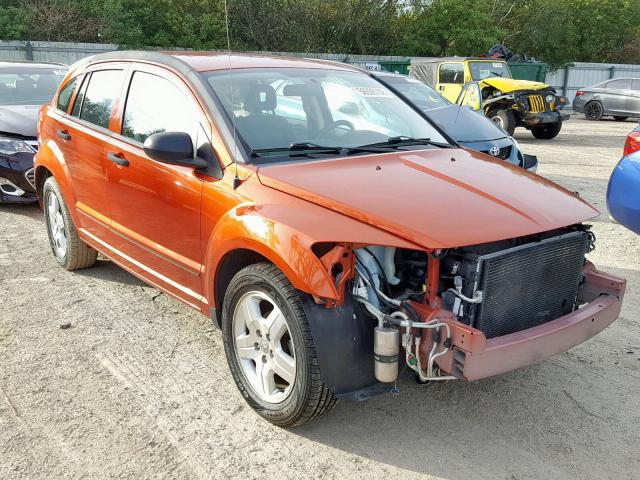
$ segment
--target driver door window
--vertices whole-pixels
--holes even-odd
[[[446,98],[451,102],[455,102],[461,91],[464,83],[464,65],[461,63],[444,63],[439,66],[439,76],[438,89],[442,94]]]

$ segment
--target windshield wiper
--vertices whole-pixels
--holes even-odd
[[[427,145],[431,145],[443,148],[453,148],[451,144],[432,141],[428,138],[415,139],[415,138],[403,136],[389,137],[387,141],[352,147],[330,146],[319,145],[311,142],[301,142],[293,143],[288,147],[282,147],[259,149],[252,149],[250,152],[252,158],[260,157],[271,154],[286,154],[290,156],[306,156],[312,154],[321,154],[350,155],[356,153],[370,152],[371,153],[382,153],[405,146]]]
[[[271,154],[286,153],[292,155],[292,156],[299,155],[303,156],[312,153],[342,154],[343,147],[324,146],[309,142],[300,142],[296,143],[292,143],[289,147],[282,147],[259,149],[252,149],[250,152],[252,157],[259,157],[265,154]]]
[[[406,146],[429,145],[435,146],[441,148],[454,148],[451,144],[433,141],[429,138],[415,138],[404,136],[399,136],[395,137],[390,137],[387,141],[369,144],[348,149],[348,153],[356,153],[361,151],[365,151],[376,148],[391,148],[395,149]]]

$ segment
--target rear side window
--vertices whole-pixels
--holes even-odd
[[[611,81],[607,83],[607,88],[612,89],[630,89],[631,87],[631,79],[617,79]]]
[[[81,101],[81,105],[74,105],[74,111],[79,111],[79,118],[86,121],[103,128],[108,128],[113,106],[120,94],[124,74],[122,70],[105,70],[103,71],[94,71],[88,80],[88,84],[84,90],[84,95],[76,100],[76,104]]]
[[[464,68],[463,64],[444,63],[439,66],[439,83],[460,84],[464,84]]]
[[[64,112],[67,112],[72,98],[75,91],[79,82],[79,77],[75,77],[67,83],[62,89],[59,93],[56,106],[58,109]]]
[[[169,81],[156,75],[138,71],[133,75],[127,98],[122,128],[122,135],[142,143],[152,134],[167,131],[188,133],[195,141],[199,119],[193,102],[182,93],[179,88]]]

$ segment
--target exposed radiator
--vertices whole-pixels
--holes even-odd
[[[585,232],[572,232],[540,241],[476,257],[476,271],[480,274],[477,289],[483,291],[483,301],[474,309],[472,325],[485,333],[488,338],[500,336],[536,326],[570,313],[574,309],[585,256],[589,243],[589,234]]]
[[[546,110],[545,100],[543,96],[538,94],[534,94],[528,96],[530,111],[533,113],[538,113],[545,112]]]

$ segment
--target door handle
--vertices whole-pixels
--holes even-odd
[[[65,130],[58,130],[57,132],[57,136],[65,140],[71,140],[71,135]]]
[[[123,158],[118,154],[112,153],[108,153],[107,157],[110,161],[115,163],[121,166],[125,167],[129,166],[129,161]]]

